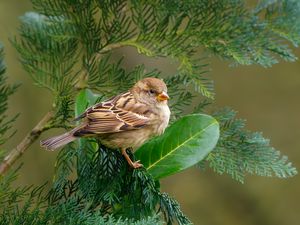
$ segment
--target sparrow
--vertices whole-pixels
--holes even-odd
[[[90,137],[94,137],[100,140],[100,143],[111,149],[120,149],[123,155],[131,167],[138,168],[143,165],[138,161],[132,161],[126,151],[129,147],[134,151],[150,138],[162,134],[168,125],[170,116],[170,111],[168,105],[169,97],[167,93],[167,86],[163,81],[157,78],[149,77],[137,82],[130,90],[125,93],[120,94],[106,101],[94,105],[86,109],[86,111],[75,119],[81,121],[80,125],[68,132],[61,135],[57,136],[41,141],[41,146],[49,150],[55,150],[79,138]]]

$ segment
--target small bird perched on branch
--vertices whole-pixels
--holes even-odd
[[[151,137],[162,134],[169,123],[170,111],[167,104],[169,98],[166,85],[162,80],[149,77],[139,81],[127,92],[116,96],[106,101],[96,104],[88,109],[75,120],[83,120],[81,124],[72,130],[64,134],[41,141],[41,146],[46,147],[47,150],[54,150],[67,144],[78,138],[85,137],[97,137],[103,145],[113,149],[120,149],[130,166],[134,168],[138,168],[142,166],[139,161],[133,162],[126,152],[127,147],[135,150]]]

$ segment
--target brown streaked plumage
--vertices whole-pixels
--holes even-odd
[[[167,94],[167,88],[164,82],[158,78],[144,78],[138,82],[127,92],[114,97],[106,101],[97,104],[89,108],[75,120],[83,120],[80,125],[67,133],[41,141],[41,146],[45,147],[49,150],[54,150],[63,146],[81,137],[95,137],[100,139],[101,143],[110,148],[117,149],[121,149],[122,153],[130,165],[135,168],[142,166],[138,161],[133,163],[125,151],[128,148],[136,149],[146,141],[153,136],[162,134],[169,123],[170,111],[166,101],[170,98]]]

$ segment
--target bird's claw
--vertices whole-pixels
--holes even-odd
[[[131,166],[135,169],[142,167],[143,167],[143,164],[140,163],[140,160],[137,161],[133,162],[132,162]]]

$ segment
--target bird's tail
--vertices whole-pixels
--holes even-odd
[[[43,139],[40,143],[41,146],[46,148],[48,150],[52,151],[57,149],[77,139],[78,138],[74,136],[72,131],[65,133],[61,135],[57,136],[44,140]]]

